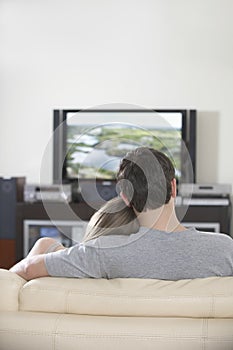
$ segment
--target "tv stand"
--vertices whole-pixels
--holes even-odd
[[[74,214],[76,214],[81,220],[88,221],[95,211],[96,210],[85,203],[69,203],[70,210],[66,210],[68,205],[61,202],[47,202],[46,205],[47,211],[42,202],[37,201],[39,202],[29,203],[22,202],[17,204],[16,221],[16,229],[17,233],[16,238],[16,259],[17,261],[21,260],[24,256],[25,245],[24,244],[24,224],[26,220],[36,220],[37,222],[50,221],[49,213],[52,217],[53,222],[60,221],[68,221],[66,222],[74,221]]]
[[[231,204],[229,200],[226,205],[218,204],[204,204],[204,202],[199,204],[192,204],[189,206],[187,211],[183,218],[182,217],[184,208],[182,205],[175,208],[177,213],[178,219],[182,219],[182,223],[187,226],[193,226],[200,230],[212,232],[221,233],[229,235],[231,234]]]

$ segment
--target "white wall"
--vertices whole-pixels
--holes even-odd
[[[0,43],[1,47],[0,68],[0,175],[7,176],[25,175],[28,182],[38,182],[42,155],[52,131],[52,110],[56,108],[85,107],[117,102],[134,104],[147,107],[195,107],[198,111],[197,178],[198,182],[210,182],[233,183],[233,164],[231,156],[233,143],[232,95],[233,91],[233,24],[232,19],[233,1],[229,0],[97,0],[0,0]],[[52,160],[50,160],[46,182],[50,182],[52,178]]]

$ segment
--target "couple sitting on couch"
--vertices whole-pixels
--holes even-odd
[[[117,177],[120,192],[120,196],[110,201],[95,214],[90,221],[83,241],[67,249],[50,238],[39,239],[27,257],[9,269],[27,280],[44,276],[72,277],[83,278],[152,278],[166,280],[173,280],[199,278],[214,276],[233,276],[233,241],[228,235],[200,232],[193,228],[187,230],[178,220],[175,213],[176,184],[174,167],[166,155],[153,149],[145,147],[140,147],[126,155],[121,162]]]

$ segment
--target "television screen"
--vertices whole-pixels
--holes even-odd
[[[62,167],[62,180],[66,182],[83,179],[114,180],[121,159],[128,152],[140,146],[148,146],[164,152],[170,158],[174,165],[178,182],[194,182],[195,174],[195,111],[179,110],[86,110],[54,110],[54,124],[55,128],[59,126],[62,132],[57,132],[58,138],[54,144],[54,181],[61,177],[59,174],[60,169]],[[56,154],[58,149],[62,149],[62,157]]]
[[[83,120],[79,120],[79,115],[67,115],[67,146],[66,166],[67,178],[72,178],[89,179],[94,178],[106,180],[114,179],[121,159],[128,152],[140,146],[148,146],[169,154],[175,166],[177,179],[181,177],[181,160],[182,138],[182,113],[164,114],[163,113],[164,123],[158,123],[158,125],[146,125],[142,128],[129,124],[121,124],[117,122],[109,124],[90,125],[83,123]]]

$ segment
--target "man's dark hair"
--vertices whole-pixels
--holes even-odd
[[[171,182],[175,177],[175,170],[171,161],[165,154],[152,148],[144,147],[140,147],[128,153],[122,160],[117,174],[118,188],[124,194],[128,200],[130,205],[134,207],[139,212],[145,211],[147,209],[156,209],[169,202],[172,192]]]

